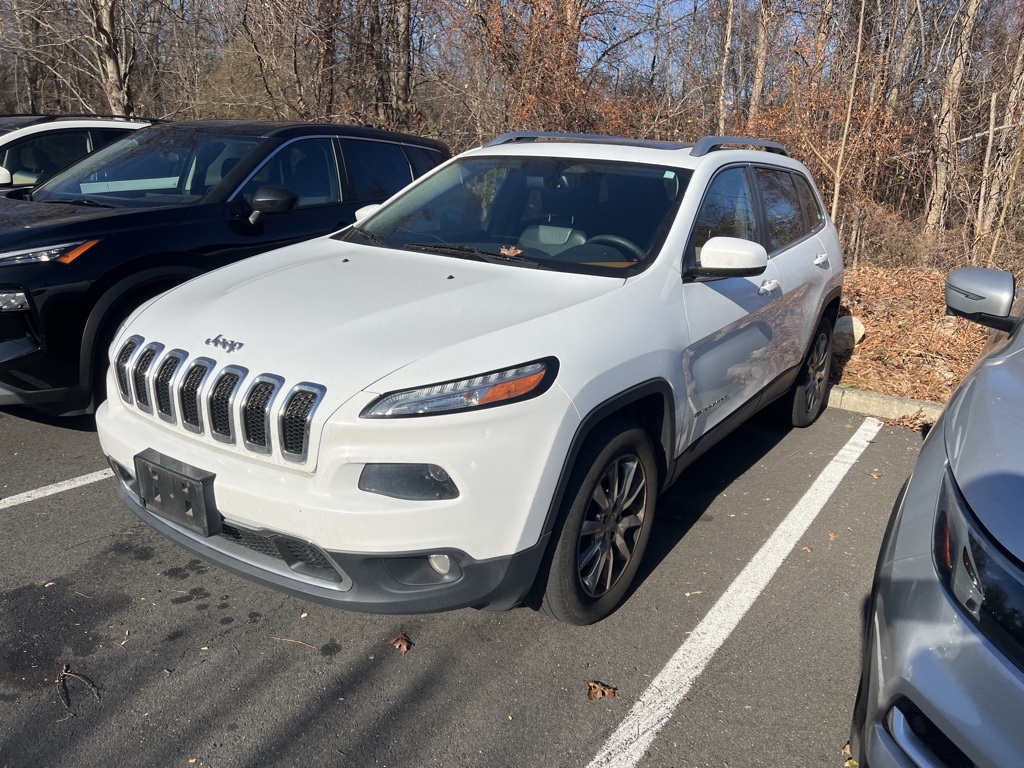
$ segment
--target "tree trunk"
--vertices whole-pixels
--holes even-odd
[[[772,16],[771,0],[760,0],[758,11],[757,37],[755,51],[755,65],[748,112],[748,122],[754,123],[760,110],[761,103],[763,96],[769,49],[769,39]]]
[[[718,124],[717,131],[718,135],[724,135],[726,128],[726,98],[727,76],[729,56],[732,40],[732,31],[734,11],[734,0],[728,0],[728,5],[725,34],[725,39],[722,52],[720,85],[718,105]]]
[[[100,65],[101,84],[111,114],[131,115],[135,111],[128,77],[130,66],[125,65],[123,47],[123,10],[118,0],[91,0],[92,23],[98,46],[97,54]]]

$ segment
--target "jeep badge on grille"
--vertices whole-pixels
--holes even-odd
[[[215,337],[206,339],[205,344],[218,347],[223,349],[228,353],[236,351],[242,348],[244,343],[224,338],[222,335],[219,334]]]

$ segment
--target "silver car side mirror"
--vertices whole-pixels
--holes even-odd
[[[1013,330],[1019,322],[1018,318],[1009,315],[1015,297],[1015,279],[1011,273],[994,269],[968,267],[954,270],[947,276],[945,287],[946,314],[960,317],[985,326],[1008,332]]]

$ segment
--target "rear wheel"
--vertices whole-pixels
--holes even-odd
[[[554,548],[549,557],[541,608],[549,616],[564,622],[582,625],[594,623],[606,617],[618,607],[632,583],[643,556],[652,526],[658,485],[658,474],[652,442],[645,431],[629,423],[619,423],[602,428],[590,438],[577,460],[560,516],[562,522]]]
[[[822,317],[820,321],[796,382],[789,396],[790,402],[791,423],[796,427],[807,427],[814,423],[824,409],[832,359],[832,324],[828,317]]]

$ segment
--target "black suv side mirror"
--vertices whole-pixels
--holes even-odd
[[[293,209],[297,204],[299,197],[292,189],[278,185],[264,185],[255,192],[252,203],[253,210],[249,217],[250,224],[256,225],[265,214],[278,214],[285,213]]]

